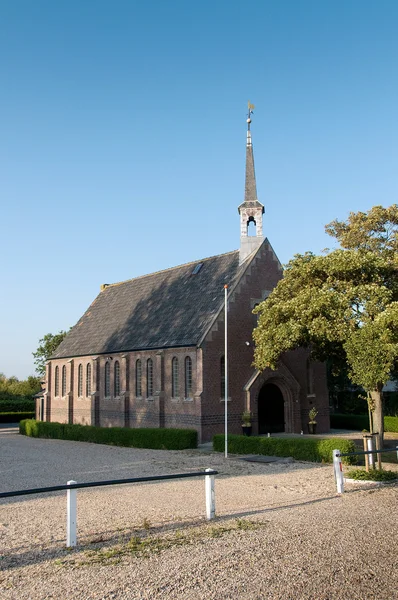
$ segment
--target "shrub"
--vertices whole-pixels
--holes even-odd
[[[367,472],[366,470],[362,469],[354,469],[356,470],[351,470],[346,473],[346,477],[350,479],[360,480],[367,481],[386,481],[384,482],[392,481],[396,481],[398,477],[398,473],[391,471],[381,469],[381,470],[372,469]]]
[[[178,450],[197,447],[197,431],[188,429],[134,429],[118,427],[103,428],[85,425],[26,420],[20,422],[20,433],[27,436],[69,440],[130,447],[156,449],[168,449]]]
[[[339,438],[321,439],[262,437],[250,437],[238,435],[228,435],[228,447],[230,452],[234,454],[255,454],[288,457],[292,457],[297,460],[316,462],[333,462],[333,450],[338,449],[343,453],[355,452],[356,448],[353,441]],[[213,447],[215,451],[224,451],[224,434],[218,434],[213,437]],[[356,464],[357,461],[355,456],[351,457],[343,457],[343,461],[347,464]]]
[[[360,431],[365,430],[369,430],[369,419],[368,415],[356,415],[334,414],[330,416],[330,425],[332,428],[343,429],[356,430]]]
[[[384,418],[384,423],[385,431],[387,432],[391,432],[398,433],[398,417],[391,416],[387,416],[385,417]]]
[[[24,419],[33,419],[36,413],[32,412],[0,412],[0,423],[15,423],[19,422]]]
[[[331,428],[349,429],[361,431],[364,430],[369,430],[369,419],[368,415],[351,415],[335,414],[330,416]],[[398,432],[398,417],[388,416],[384,416],[384,427],[386,432]]]
[[[7,397],[8,398],[0,398],[0,413],[9,412],[35,412],[35,401],[32,399]]]

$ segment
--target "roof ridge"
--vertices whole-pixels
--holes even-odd
[[[164,269],[150,273],[142,275],[118,282],[113,283],[109,284],[101,284],[105,287],[101,287],[102,291],[107,288],[123,284],[132,281],[137,280],[155,275],[169,271],[181,268],[198,263],[207,261],[212,259],[229,255],[236,253],[239,253],[239,250],[232,251],[216,255],[209,257],[199,259]]]

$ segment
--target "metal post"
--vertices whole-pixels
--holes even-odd
[[[67,538],[66,547],[75,547],[77,544],[77,489],[67,489]],[[67,485],[76,484],[77,482],[73,480],[67,481]]]
[[[344,478],[342,468],[342,464],[340,454],[340,450],[336,449],[333,452],[333,461],[334,471],[337,488],[337,493],[341,495],[344,491]]]
[[[205,475],[205,483],[206,505],[206,514],[207,520],[215,519],[215,478],[213,474],[211,475]],[[212,469],[206,469],[206,472],[212,471]]]
[[[374,438],[370,437],[368,438],[367,439],[367,449],[369,452],[373,452],[373,439]],[[375,467],[374,460],[374,456],[373,454],[369,454],[369,467],[372,469],[376,468]]]
[[[225,337],[224,360],[224,365],[225,373],[224,371],[225,387],[225,424],[225,458],[229,457],[228,456],[228,357],[227,332],[228,334],[227,325],[227,305],[228,285],[224,285],[225,307],[225,332],[224,337]]]
[[[367,450],[367,441],[368,437],[369,436],[365,435],[363,437],[363,449],[365,453]],[[365,459],[365,469],[368,473],[369,469],[369,459],[367,454],[364,455]]]
[[[381,450],[380,439],[380,435],[381,434],[378,433],[374,434],[375,442],[376,455],[377,463],[377,467],[380,471],[382,469],[382,465],[381,452],[377,453],[377,450]]]

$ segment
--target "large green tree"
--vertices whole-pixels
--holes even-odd
[[[36,372],[42,377],[45,373],[45,366],[47,361],[55,351],[68,332],[62,330],[55,335],[50,333],[46,334],[43,338],[39,340],[39,345],[36,351],[32,353],[35,359],[34,362],[36,366]]]
[[[342,364],[347,367],[351,380],[365,389],[371,399],[374,430],[380,433],[382,443],[384,432],[382,394],[383,385],[387,382],[398,362],[398,205],[387,208],[376,206],[366,213],[351,213],[346,222],[335,221],[326,226],[327,233],[336,238],[342,247],[320,256],[309,253],[295,256],[286,266],[283,277],[266,301],[260,304],[255,311],[259,313],[258,325],[254,332],[255,347],[255,364],[260,369],[267,367],[276,368],[278,360],[284,352],[300,347],[310,347],[313,358],[321,360],[332,359],[335,365]]]

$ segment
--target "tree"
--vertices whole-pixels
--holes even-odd
[[[398,364],[398,206],[394,205],[389,208],[374,207],[367,213],[351,213],[346,222],[335,221],[326,226],[326,231],[338,240],[343,248],[334,250],[320,256],[309,253],[294,256],[285,269],[284,276],[267,299],[255,309],[259,316],[258,325],[254,332],[255,347],[255,365],[260,369],[267,367],[275,368],[281,355],[300,346],[310,348],[313,357],[320,360],[332,359],[335,365],[345,364],[352,381],[366,390],[371,398],[374,429],[380,433],[382,444],[384,432],[382,397],[382,388]]]
[[[59,333],[54,335],[50,333],[46,334],[43,338],[39,340],[39,345],[36,351],[32,353],[35,359],[34,362],[36,366],[36,370],[39,375],[42,376],[45,374],[45,367],[46,363],[55,351],[62,341],[67,334],[66,331],[61,330]]]
[[[10,400],[24,398],[30,398],[35,394],[39,392],[41,388],[40,377],[30,376],[25,380],[19,380],[15,375],[8,378],[2,373],[0,373],[0,399],[5,399]]]

